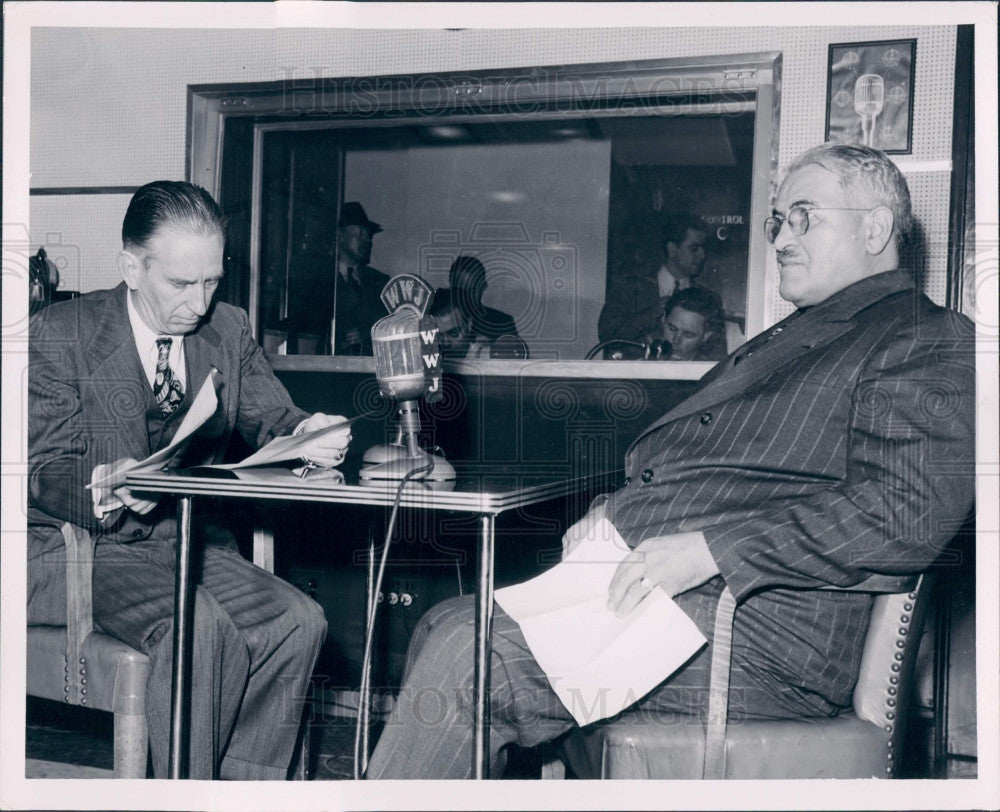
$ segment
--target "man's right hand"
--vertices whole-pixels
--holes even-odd
[[[122,506],[138,514],[147,514],[157,505],[158,499],[142,499],[134,496],[131,490],[123,485],[127,473],[137,465],[138,461],[132,458],[122,458],[111,463],[96,466],[90,481],[109,480],[106,486],[96,489],[98,496],[94,509],[100,517]]]
[[[599,520],[606,517],[605,502],[601,502],[593,507],[585,516],[574,524],[567,530],[562,539],[562,558],[564,559],[586,538],[592,534],[594,527]]]

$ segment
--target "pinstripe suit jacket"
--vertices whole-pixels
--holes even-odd
[[[974,365],[971,321],[916,294],[909,276],[896,270],[861,280],[809,309],[797,312],[713,368],[697,392],[644,431],[628,449],[625,462],[627,485],[610,498],[607,514],[631,546],[651,536],[702,529],[724,580],[740,603],[734,626],[734,653],[770,679],[815,696],[817,711],[829,713],[850,702],[870,610],[870,599],[858,593],[815,591],[825,585],[850,586],[873,574],[911,574],[931,564],[972,507],[974,467]],[[678,599],[709,635],[719,578]]]
[[[90,492],[85,489],[95,465],[126,457],[142,459],[151,453],[146,413],[152,394],[139,358],[126,309],[126,287],[124,283],[111,290],[96,291],[74,300],[51,306],[34,317],[30,326],[28,523],[29,527],[29,620],[32,600],[32,562],[49,552],[62,552],[61,525],[65,520],[82,526],[112,541],[130,541],[150,537],[173,538],[177,521],[167,501],[145,517],[120,509],[99,522],[94,517]],[[220,461],[235,430],[254,448],[292,429],[309,414],[295,407],[252,337],[245,312],[224,303],[216,303],[199,328],[185,338],[187,392],[196,392],[213,366],[220,371],[217,387],[220,407],[188,447],[183,464],[197,465]]]

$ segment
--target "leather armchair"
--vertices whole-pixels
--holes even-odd
[[[67,627],[29,626],[27,632],[26,679],[28,695],[114,713],[114,774],[116,778],[145,778],[147,774],[148,734],[145,709],[145,693],[150,664],[146,656],[114,638],[94,630],[92,615],[92,576],[94,541],[86,530],[67,523],[61,528],[66,546]]]
[[[907,579],[874,577],[851,589],[876,594],[858,679],[853,696],[853,711],[834,718],[728,721],[726,717],[732,623],[736,605],[728,588],[723,592],[717,613],[708,724],[684,714],[644,713],[641,725],[628,711],[612,721],[573,731],[561,744],[562,761],[551,761],[543,766],[543,778],[563,777],[566,761],[579,778],[680,779],[872,778],[896,776],[921,630],[931,590],[930,575]]]

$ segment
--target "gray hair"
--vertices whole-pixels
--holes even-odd
[[[888,207],[894,216],[894,228],[897,245],[907,240],[914,226],[910,195],[905,178],[895,164],[881,151],[861,145],[834,143],[830,142],[811,148],[797,158],[788,169],[787,175],[809,164],[818,165],[840,177],[842,188],[853,198],[861,197],[873,203]]]

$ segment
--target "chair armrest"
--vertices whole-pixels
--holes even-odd
[[[710,670],[709,705],[702,777],[711,780],[720,780],[725,778],[725,739],[728,716],[728,698],[731,663],[732,630],[736,607],[735,599],[727,586],[722,592],[717,605],[713,641],[713,649]],[[822,590],[851,591],[885,594],[915,593],[927,588],[926,576],[917,575],[901,576],[888,576],[874,575],[858,584],[847,587],[829,585],[817,588]],[[865,662],[871,656],[868,651],[878,644],[867,639],[864,654]],[[868,719],[873,714],[858,712],[860,717]],[[908,665],[912,671],[912,662]]]
[[[897,576],[873,575],[858,584],[842,587],[830,585],[818,588],[822,590],[867,592],[875,594],[909,592],[916,588],[922,576],[918,575]]]
[[[73,669],[80,662],[81,652],[84,642],[93,630],[92,604],[92,577],[94,542],[89,532],[83,528],[66,522],[61,529],[65,544],[66,563],[67,613],[67,661]]]
[[[717,603],[710,670],[709,703],[702,775],[702,779],[719,780],[725,778],[725,738],[728,714],[728,696],[730,680],[733,624],[736,607],[736,601],[727,585],[723,590]]]

